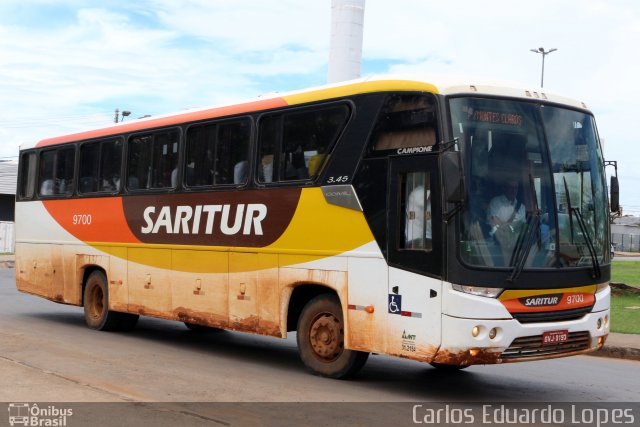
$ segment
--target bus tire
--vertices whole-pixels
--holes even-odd
[[[336,294],[322,294],[310,300],[303,309],[298,320],[297,329],[297,343],[300,356],[306,367],[313,373],[320,376],[339,379],[347,378],[356,374],[366,362],[370,353],[344,349],[344,325],[341,304]]]
[[[93,271],[87,279],[84,291],[84,309],[85,321],[88,327],[95,330],[108,331],[117,330],[121,322],[123,313],[114,312],[109,310],[108,288],[105,274],[101,271]]]

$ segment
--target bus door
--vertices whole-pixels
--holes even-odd
[[[387,309],[387,349],[388,353],[419,360],[428,361],[434,356],[440,344],[441,335],[442,253],[440,190],[437,154],[396,157],[390,158],[387,222],[388,237],[387,242],[387,251],[389,266]]]

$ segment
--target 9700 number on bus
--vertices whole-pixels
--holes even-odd
[[[92,221],[92,216],[89,214],[76,214],[78,215],[73,215],[73,225],[90,225]]]

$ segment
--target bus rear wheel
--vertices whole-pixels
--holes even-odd
[[[95,330],[107,331],[122,330],[130,330],[134,328],[138,320],[139,316],[133,314],[116,312],[108,309],[109,305],[107,280],[105,274],[101,271],[93,271],[87,279],[84,291],[84,309],[85,321],[88,327]]]
[[[322,294],[309,301],[303,309],[298,321],[297,332],[297,343],[301,359],[307,368],[317,375],[332,378],[345,378],[355,375],[365,363],[370,353],[344,349],[344,325],[341,306],[338,297],[333,294]]]

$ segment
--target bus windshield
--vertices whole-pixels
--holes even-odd
[[[602,158],[593,117],[583,112],[552,106],[509,100],[471,98],[455,98],[450,101],[452,128],[465,158],[465,176],[467,192],[460,227],[460,257],[467,264],[478,267],[529,268],[552,268],[592,266],[597,270],[601,263],[608,261],[607,242],[608,219]]]

